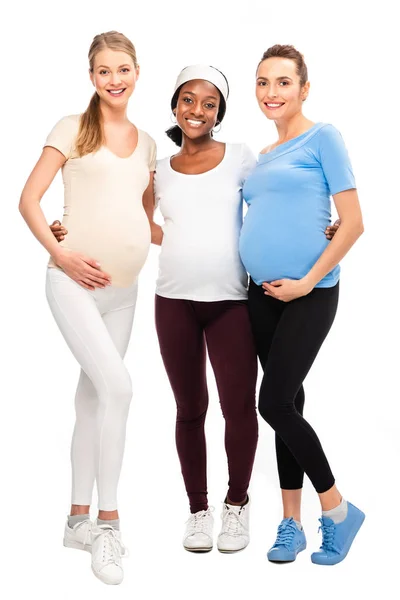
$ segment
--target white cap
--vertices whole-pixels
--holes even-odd
[[[183,84],[196,79],[200,79],[208,81],[218,88],[226,102],[229,94],[229,90],[228,83],[224,75],[217,69],[211,66],[198,64],[199,65],[192,65],[184,68],[179,75],[176,81],[174,92]]]

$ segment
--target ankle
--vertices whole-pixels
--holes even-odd
[[[235,502],[230,499],[228,495],[226,497],[224,501],[225,504],[228,504],[234,506],[243,506],[248,503],[249,499],[248,495],[246,494],[245,498],[241,501],[239,502]]]
[[[198,513],[199,512],[206,512],[208,511],[210,507],[208,505],[204,507],[197,507],[199,506],[194,507],[190,507],[190,514],[193,515]]]
[[[335,485],[325,492],[319,494],[319,497],[322,511],[326,511],[331,510],[339,506],[343,500],[342,496],[339,492]]]
[[[342,498],[342,500],[340,504],[332,509],[328,510],[323,510],[322,513],[323,516],[332,519],[335,524],[338,524],[342,522],[346,519],[348,511],[348,504],[346,500]]]
[[[103,521],[112,520],[118,520],[119,518],[118,510],[109,511],[99,510],[98,516],[98,520],[99,519]]]
[[[111,520],[110,519],[104,520],[97,518],[96,523],[97,527],[98,526],[106,525],[118,531],[120,530],[120,521],[119,519],[115,519]]]
[[[284,510],[283,519],[288,519],[293,518],[293,520],[299,523],[301,523],[301,516],[299,512],[295,511],[289,512]]]
[[[90,505],[71,505],[70,516],[86,515],[90,513]]]
[[[84,522],[85,521],[90,520],[90,515],[91,514],[87,513],[85,514],[73,515],[69,515],[67,520],[68,522],[68,527],[72,529],[80,523]]]

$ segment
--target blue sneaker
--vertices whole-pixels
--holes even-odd
[[[304,530],[299,531],[294,520],[291,516],[290,518],[283,519],[278,528],[277,537],[274,544],[267,554],[268,560],[272,562],[291,562],[295,561],[297,554],[306,548],[306,540]]]
[[[351,545],[365,518],[365,514],[348,501],[348,511],[346,519],[339,524],[335,524],[332,519],[323,516],[320,520],[323,540],[319,551],[315,552],[311,555],[312,562],[316,564],[327,565],[333,565],[339,563],[346,557]]]

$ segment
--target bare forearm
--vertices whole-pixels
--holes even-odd
[[[155,223],[154,222],[154,210],[153,206],[148,205],[144,204],[144,209],[148,219],[151,230],[152,229]]]
[[[150,175],[150,179],[149,184],[143,195],[143,207],[146,213],[149,223],[151,231],[151,242],[157,245],[160,245],[162,240],[162,231],[159,225],[154,222],[155,199],[154,188],[154,174],[153,171]]]
[[[33,234],[49,253],[56,262],[61,250],[57,241],[50,230],[40,205],[39,200],[25,197],[22,195],[19,206],[20,212]]]
[[[161,243],[163,234],[161,228],[158,224],[154,222],[154,207],[144,204],[144,209],[148,218],[151,232],[151,243],[158,245],[162,244]]]
[[[339,228],[334,237],[318,260],[311,269],[304,279],[309,282],[311,287],[315,287],[343,258],[361,235],[364,231],[362,222],[358,223],[342,223]]]

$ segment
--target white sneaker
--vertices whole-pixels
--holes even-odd
[[[244,506],[236,506],[224,503],[223,510],[221,515],[222,521],[222,528],[217,541],[217,547],[220,552],[227,553],[233,553],[242,550],[248,546],[250,540],[249,535],[249,518],[250,498]]]
[[[120,531],[116,530],[111,526],[93,524],[92,531],[92,570],[96,577],[107,584],[116,585],[122,582],[124,574],[122,566],[122,556],[127,554],[126,550],[122,543]]]
[[[207,552],[213,549],[213,540],[212,535],[214,520],[212,515],[213,507],[210,507],[206,510],[199,511],[191,515],[187,522],[186,532],[183,541],[184,548],[189,551],[196,552]]]
[[[65,526],[63,545],[66,547],[84,550],[90,552],[91,552],[91,532],[93,524],[89,518],[78,523],[71,528],[68,524],[68,519]]]

